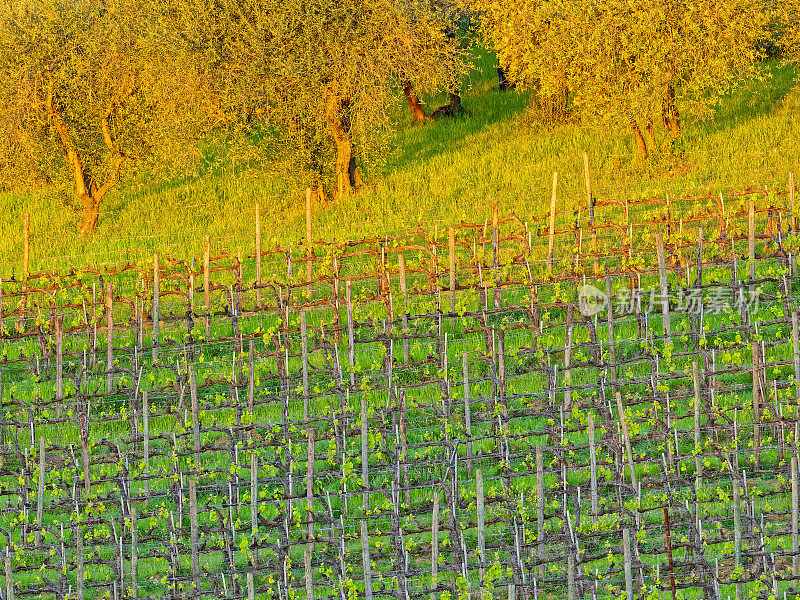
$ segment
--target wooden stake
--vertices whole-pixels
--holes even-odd
[[[549,225],[548,250],[548,274],[552,275],[553,271],[554,231],[555,233],[555,214],[557,194],[558,173],[554,171],[550,206]]]
[[[699,487],[700,482],[702,475],[701,443],[700,434],[700,382],[698,362],[694,360],[692,364],[693,376],[694,400],[694,434],[695,456],[695,476]]]
[[[638,483],[632,451],[626,416],[620,393],[618,390],[615,395],[618,409],[625,448],[629,464],[629,468],[631,476],[631,482],[634,490],[638,490]]]
[[[795,577],[800,576],[800,556],[797,554],[800,549],[799,541],[798,514],[798,504],[800,497],[798,478],[798,465],[797,456],[791,457],[792,501],[791,513],[792,541],[792,546],[793,556],[792,560],[793,568],[793,574]]]
[[[486,573],[486,561],[485,526],[485,516],[484,495],[482,469],[476,469],[476,488],[477,522],[478,544],[479,556],[479,577],[480,585],[483,587]]]
[[[348,360],[351,386],[355,386],[355,375],[354,366],[355,356],[354,335],[353,314],[351,280],[346,280],[346,304],[348,327]]]
[[[736,472],[732,473],[732,489],[734,516],[734,550],[735,568],[741,567],[742,559],[742,542],[741,519],[741,512],[739,492],[739,484]],[[741,583],[737,583],[737,599],[743,600],[743,587]]]
[[[795,398],[797,403],[800,404],[800,333],[798,330],[798,315],[795,309],[792,313],[792,327],[793,349],[793,358],[795,374]]]
[[[545,557],[545,550],[544,546],[545,542],[544,531],[544,487],[543,456],[541,444],[536,446],[537,509],[537,553],[539,561],[539,578],[544,577],[545,569],[544,561]]]
[[[308,344],[306,318],[306,310],[303,308],[300,315],[301,335],[302,370],[303,399],[304,417],[304,421],[308,422],[309,418],[309,373],[308,350]]]
[[[114,328],[113,305],[113,284],[109,281],[106,286],[105,291],[106,308],[107,330],[107,392],[110,394],[113,390],[113,373],[114,369],[113,356],[113,332]]]
[[[588,154],[584,152],[583,157],[585,181],[586,199],[589,212],[589,223],[591,228],[592,248],[595,255],[594,262],[594,273],[598,272],[596,231],[594,227],[594,211],[595,203],[592,191]]]
[[[406,274],[404,256],[400,253],[398,256],[398,262],[400,282],[400,287],[403,298],[404,307],[402,316],[403,324],[403,341],[404,363],[408,364],[410,360],[409,342],[408,335],[408,300]]]
[[[755,195],[751,194],[749,198],[748,225],[748,247],[749,269],[749,276],[751,283],[755,278],[755,212],[754,205]],[[752,284],[751,286],[751,294],[753,291]]]
[[[250,481],[251,536],[254,540],[258,539],[259,526],[258,521],[258,456],[254,450],[251,454]],[[255,549],[256,554],[253,557],[252,566],[258,565],[258,549]]]
[[[371,575],[371,569],[369,543],[369,538],[366,526],[366,521],[362,519],[360,522],[360,532],[362,551],[362,563],[364,580],[365,594],[365,600],[373,600],[373,593]]]
[[[190,522],[190,533],[191,555],[193,584],[195,589],[195,594],[198,594],[200,590],[200,575],[199,552],[198,527],[198,516],[196,492],[196,483],[192,478],[189,482]]]
[[[410,473],[407,448],[406,421],[406,395],[404,389],[400,394],[401,405],[400,408],[400,421],[399,425],[401,449],[401,460],[403,468],[404,477],[405,499],[406,503],[410,506],[411,502],[410,493]]]
[[[262,269],[261,242],[260,211],[260,207],[259,203],[255,203],[255,247],[256,269],[256,284],[261,285]],[[261,306],[261,292],[260,288],[256,288],[256,302],[258,306]]]
[[[152,333],[152,341],[153,345],[152,352],[152,363],[157,365],[158,359],[158,352],[160,321],[159,307],[160,301],[160,277],[159,256],[157,252],[153,257],[153,295],[152,304],[153,308]]]
[[[250,339],[248,349],[248,411],[250,416],[252,417],[254,413],[254,404],[255,378],[255,366],[254,347],[255,343],[253,339]]]
[[[790,224],[792,233],[796,233],[797,229],[796,223],[795,200],[795,186],[793,172],[789,172],[789,191],[790,213]]]
[[[565,337],[564,356],[564,386],[565,386],[563,407],[565,411],[570,409],[571,405],[571,368],[570,370],[571,360],[572,340],[573,326],[574,306],[570,303],[567,307],[567,317]]]
[[[314,550],[314,541],[315,537],[314,526],[314,494],[313,490],[314,480],[314,469],[315,453],[314,432],[313,428],[309,428],[308,435],[307,480],[306,497],[308,514],[307,537],[308,541],[305,547],[304,552],[306,596],[307,600],[313,600],[314,596],[311,560]]]
[[[6,600],[13,600],[14,596],[13,577],[11,563],[10,548],[6,546],[4,557],[4,561]]]
[[[83,528],[80,526],[76,526],[74,530],[75,543],[76,571],[77,600],[84,600],[84,567],[83,544]]]
[[[608,360],[609,376],[611,381],[615,382],[617,378],[616,369],[615,346],[614,327],[613,302],[610,276],[606,275],[607,318],[608,342]]]
[[[306,224],[306,242],[308,255],[307,262],[307,268],[306,281],[309,283],[307,289],[310,297],[313,293],[313,287],[312,283],[313,273],[313,263],[312,259],[313,255],[312,238],[311,207],[312,190],[309,186],[306,190],[306,202],[305,206]]]
[[[23,282],[27,281],[29,274],[30,243],[30,217],[27,213],[23,215],[23,244],[22,267],[22,278]]]
[[[206,337],[207,341],[211,337],[210,330],[211,321],[210,308],[210,235],[206,235],[204,239],[203,277],[204,293],[204,300],[206,316],[205,321]]]
[[[147,476],[145,480],[145,487],[147,496],[149,497],[150,489],[149,475],[150,459],[149,461],[150,456],[149,415],[148,390],[142,390],[142,397],[143,429],[144,442],[143,440],[143,456],[145,463],[145,475]]]
[[[432,523],[431,532],[431,588],[435,590],[438,585],[438,571],[439,549],[439,509],[440,495],[437,488],[433,493]],[[432,600],[436,600],[436,595],[431,595]]]
[[[597,475],[596,454],[595,429],[594,424],[594,413],[589,412],[588,417],[589,446],[590,452],[590,467],[591,473],[590,477],[591,493],[592,518],[593,524],[597,521],[599,510]]]
[[[499,262],[499,225],[498,202],[496,199],[493,204],[492,230],[493,255],[493,279],[495,287],[494,290],[494,306],[497,311],[499,309],[501,304],[500,299],[500,290],[498,278]]]
[[[448,234],[449,258],[449,267],[450,279],[449,283],[450,299],[450,312],[455,314],[455,301],[456,279],[455,241],[455,233],[453,227],[448,227]],[[454,319],[451,319],[451,326],[454,326]]]
[[[57,410],[60,417],[62,411],[63,389],[63,315],[58,315],[56,318],[56,369],[56,398],[58,402]]]
[[[130,511],[131,537],[131,590],[133,598],[138,598],[138,512],[136,506],[131,506]]]
[[[752,381],[753,431],[753,447],[756,469],[760,469],[761,425],[762,407],[764,403],[764,399],[761,386],[759,348],[759,342],[754,339],[751,343],[752,365]]]
[[[361,394],[361,448],[362,470],[362,482],[364,487],[363,496],[363,504],[365,512],[369,510],[370,495],[369,492],[369,477],[368,473],[369,457],[368,432],[368,420],[367,401],[366,394]]]
[[[467,452],[467,466],[468,474],[472,476],[473,464],[473,451],[472,436],[471,413],[471,405],[469,381],[468,354],[465,350],[463,354],[463,366],[462,364],[463,376],[464,406],[465,414],[465,427],[467,438],[466,446]]]
[[[199,470],[202,465],[201,443],[200,432],[200,423],[196,381],[195,368],[193,364],[189,364],[189,376],[192,418],[192,428],[194,441],[195,461],[195,469]]]
[[[37,510],[36,519],[37,529],[35,535],[35,546],[38,550],[42,548],[42,535],[41,531],[43,520],[44,497],[45,483],[45,437],[40,435],[39,446],[39,469],[38,478],[37,501]]]
[[[664,246],[662,234],[657,234],[656,237],[658,261],[659,265],[659,275],[661,296],[662,308],[662,321],[665,338],[665,345],[671,341],[671,329],[669,311],[669,303]]]
[[[622,541],[624,560],[624,567],[626,590],[626,598],[634,599],[633,591],[632,562],[630,544],[630,532],[627,525],[623,525],[622,531],[623,537]]]

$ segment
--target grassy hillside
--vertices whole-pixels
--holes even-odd
[[[498,92],[492,57],[479,55],[473,75],[462,95],[466,113],[456,119],[420,127],[412,126],[406,107],[398,100],[396,111],[400,126],[395,145],[381,173],[370,174],[369,188],[337,204],[314,207],[315,237],[342,239],[397,231],[421,220],[431,225],[482,218],[492,200],[499,200],[502,212],[511,210],[528,220],[547,211],[553,171],[560,171],[559,198],[571,206],[584,200],[582,153],[589,153],[595,194],[599,199],[653,195],[681,195],[768,185],[785,185],[790,170],[797,170],[800,96],[792,69],[771,63],[763,67],[772,75],[767,81],[725,97],[712,121],[684,123],[684,135],[673,152],[643,162],[636,158],[633,140],[624,130],[571,123],[548,127],[526,114],[528,95],[520,91]],[[0,195],[0,210],[5,217],[0,227],[0,272],[6,276],[20,270],[22,214],[31,213],[33,270],[68,264],[138,260],[158,250],[178,257],[198,255],[204,235],[210,234],[216,247],[245,252],[251,248],[254,203],[262,204],[262,229],[280,243],[292,243],[304,235],[302,191],[277,177],[222,160],[216,168],[196,178],[155,183],[143,177],[128,188],[116,190],[105,202],[98,232],[91,240],[76,237],[77,217],[69,189]],[[432,107],[442,99],[429,99]]]

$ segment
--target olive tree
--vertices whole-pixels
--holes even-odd
[[[635,137],[640,155],[645,157],[654,145],[653,123],[662,120],[673,138],[680,136],[680,118],[683,113],[703,118],[710,115],[721,94],[757,75],[761,54],[759,43],[769,34],[765,0],[522,0],[512,3],[493,0],[465,0],[483,11],[483,35],[497,53],[501,65],[516,84],[535,90],[540,98],[552,98],[566,93],[572,108],[587,119],[629,128]]]
[[[185,25],[192,44],[210,56],[229,110],[268,141],[270,154],[290,171],[303,173],[317,185],[332,180],[336,198],[340,198],[360,182],[359,162],[381,159],[393,126],[390,107],[399,101],[406,83],[413,80],[416,89],[426,93],[456,89],[467,66],[457,40],[447,34],[445,24],[427,0],[185,0],[184,13],[179,19]]]
[[[772,24],[776,40],[781,52],[782,57],[786,62],[800,63],[800,0],[774,0],[772,6]]]
[[[91,234],[97,226],[101,202],[121,179],[150,162],[164,165],[191,159],[192,138],[221,117],[204,62],[193,55],[182,37],[170,25],[165,6],[142,0],[85,0],[62,2],[55,0],[30,0],[6,6],[0,20],[0,163],[6,186],[22,185],[27,174],[39,173],[40,180],[69,182],[82,206],[81,234]]]

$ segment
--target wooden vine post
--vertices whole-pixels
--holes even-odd
[[[153,313],[152,317],[153,321],[152,330],[152,363],[157,365],[158,359],[158,350],[160,321],[159,308],[160,300],[160,275],[159,256],[156,252],[153,257],[153,296],[152,301]]]
[[[313,260],[312,231],[311,210],[312,190],[309,186],[306,190],[305,217],[306,217],[306,232],[307,258],[306,264],[307,266],[306,280],[308,284],[307,289],[309,297],[311,297],[313,293],[313,286],[312,282],[313,274]]]
[[[203,273],[204,302],[206,315],[205,320],[206,339],[210,339],[211,335],[210,330],[211,325],[210,304],[210,235],[206,235],[204,239]]]
[[[113,373],[114,369],[113,354],[113,335],[114,327],[113,304],[113,286],[110,281],[106,283],[105,293],[105,297],[107,325],[107,354],[106,358],[107,368],[107,392],[110,394],[113,390]]]
[[[671,328],[669,311],[670,309],[669,304],[668,287],[666,269],[665,251],[663,237],[661,234],[656,234],[658,266],[659,270],[660,296],[662,307],[662,321],[665,339],[665,345],[671,343]]]
[[[551,196],[549,221],[548,244],[548,274],[553,275],[554,242],[555,226],[555,215],[557,194],[558,176],[558,172],[554,172],[553,175],[552,191]]]
[[[192,363],[189,367],[189,375],[190,393],[192,416],[192,427],[195,458],[195,469],[199,470],[202,465],[201,443],[200,430],[201,425],[200,422],[195,368]]]
[[[486,561],[485,516],[485,505],[483,481],[482,469],[475,470],[476,482],[476,501],[477,523],[479,561],[479,580],[483,587],[486,574]]]
[[[544,563],[545,557],[544,513],[544,483],[543,460],[543,453],[541,445],[536,445],[536,484],[537,520],[537,557],[539,561],[539,578],[544,577],[545,571],[545,567]]]
[[[752,282],[755,278],[755,209],[754,204],[756,195],[752,194],[749,197],[748,222],[748,256],[749,266],[750,292],[751,296],[754,292],[754,286]]]
[[[27,281],[29,273],[30,245],[30,217],[27,213],[23,215],[23,243],[22,266],[22,278],[23,282]]]
[[[599,268],[597,252],[597,232],[594,226],[595,216],[595,200],[592,191],[590,171],[588,155],[584,151],[583,158],[585,181],[585,187],[587,199],[587,204],[589,212],[589,222],[591,229],[592,250],[594,255],[593,268],[593,274],[599,273]]]
[[[499,311],[501,303],[501,295],[498,277],[499,273],[499,207],[498,202],[496,199],[493,204],[492,221],[492,237],[493,259],[492,267],[494,290],[494,308]]]
[[[589,447],[590,451],[590,488],[591,498],[592,522],[596,523],[598,518],[599,512],[598,483],[597,478],[596,447],[595,434],[594,413],[589,411],[588,418]]]
[[[309,373],[308,350],[308,340],[306,316],[306,311],[303,307],[300,312],[301,340],[302,368],[302,383],[304,418],[307,423],[310,417],[309,408]]]
[[[408,313],[407,309],[408,301],[407,285],[405,263],[403,254],[398,254],[398,263],[400,282],[400,288],[403,298],[403,309],[402,313],[403,329],[403,343],[404,363],[407,364],[410,360],[410,354],[408,334]]]
[[[37,495],[37,506],[36,521],[37,529],[35,535],[35,546],[38,550],[42,548],[42,532],[45,486],[45,437],[40,435],[39,444],[39,465]]]
[[[789,171],[789,183],[788,188],[789,196],[790,218],[790,223],[791,233],[796,233],[797,229],[796,224],[795,197],[795,185],[793,172]]]
[[[313,600],[314,596],[311,561],[314,551],[315,530],[314,525],[314,490],[313,492],[314,480],[315,442],[314,432],[313,428],[309,428],[308,435],[307,478],[306,500],[307,502],[307,543],[304,550],[304,556],[306,595],[306,600]]]
[[[27,283],[29,275],[30,247],[30,219],[29,214],[25,213],[23,217],[23,244],[22,267],[22,289],[23,293],[21,301],[22,313],[21,311],[17,325],[17,329],[21,332],[24,328],[24,313],[27,306]]]
[[[693,360],[692,366],[694,397],[694,436],[695,470],[696,486],[698,490],[701,483],[703,464],[702,466],[700,428],[700,419],[701,409],[700,404],[701,400],[700,391],[700,379],[698,362]]]
[[[753,432],[753,450],[756,469],[760,469],[761,463],[761,425],[763,405],[764,404],[763,391],[761,387],[759,342],[754,338],[751,343],[752,365],[752,410]]]
[[[260,308],[262,300],[260,287],[262,274],[261,233],[260,211],[260,207],[259,203],[255,203],[255,251],[256,273],[256,303]]]
[[[198,534],[199,530],[196,490],[196,483],[192,478],[189,482],[190,522],[190,536],[191,558],[192,577],[195,594],[200,594],[200,573],[199,550],[199,538]]]
[[[472,434],[471,411],[470,386],[469,377],[468,354],[465,350],[463,354],[463,362],[462,366],[463,380],[464,405],[465,419],[465,431],[467,438],[466,444],[467,458],[467,470],[469,475],[472,475],[473,469],[473,449]]]
[[[632,486],[634,490],[638,490],[638,481],[635,468],[634,456],[633,456],[627,421],[620,393],[618,390],[615,394],[618,411],[619,413],[625,451],[628,460]]]
[[[63,389],[63,316],[59,314],[56,318],[56,389],[57,411],[59,417],[62,413]]]
[[[792,572],[794,577],[800,576],[800,556],[798,552],[800,549],[799,538],[800,534],[798,514],[798,504],[800,501],[800,483],[798,480],[798,461],[796,456],[792,456],[791,461],[791,503],[792,501],[791,514],[792,550],[793,554],[792,561]]]
[[[455,232],[453,227],[449,227],[448,230],[449,266],[449,284],[450,306],[450,312],[455,313],[456,268],[455,249]],[[454,326],[455,321],[455,317],[451,317],[451,326]]]

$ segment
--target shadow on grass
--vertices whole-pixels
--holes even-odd
[[[397,150],[388,157],[383,170],[384,174],[405,169],[416,164],[424,163],[491,125],[513,119],[523,112],[529,103],[529,93],[515,90],[499,91],[495,59],[493,55],[476,48],[475,53],[475,68],[468,77],[462,93],[462,110],[454,118],[444,118],[428,124],[416,125],[410,122],[400,126],[395,139]],[[430,98],[423,98],[429,113],[448,101],[444,94]],[[403,105],[403,110],[408,111],[407,107]]]
[[[756,81],[721,98],[713,118],[697,123],[685,136],[685,143],[688,148],[696,141],[707,137],[712,134],[731,130],[750,121],[773,113],[783,100],[797,84],[795,69],[789,65],[782,65],[776,60],[771,60],[762,64],[762,70],[766,78],[762,81]]]

